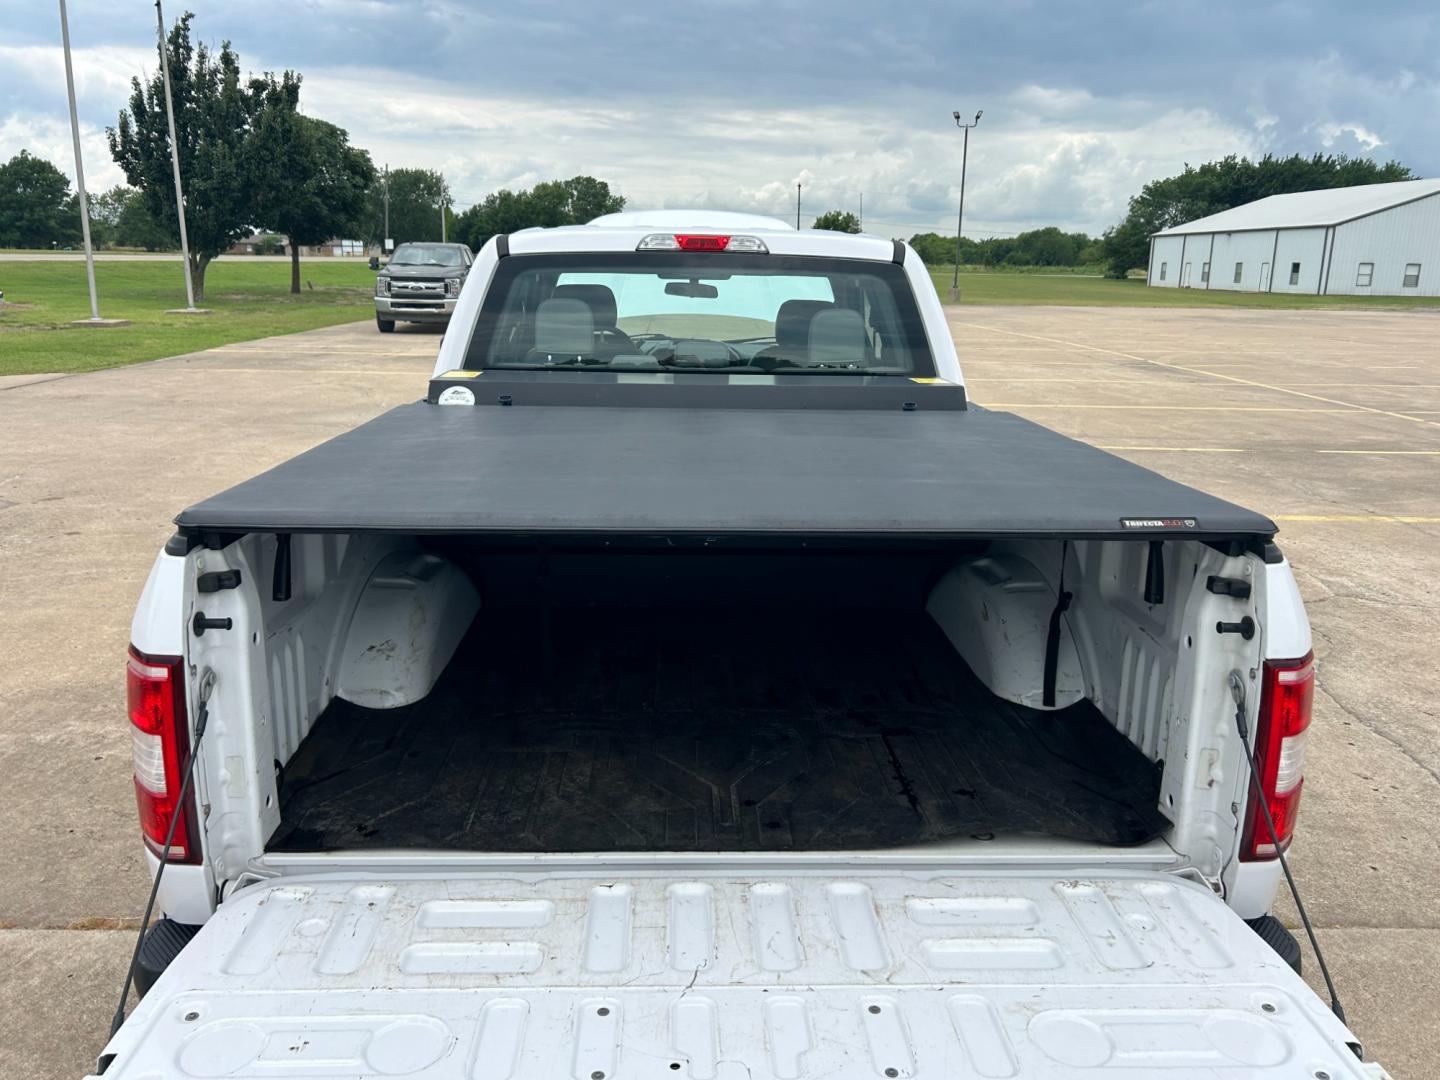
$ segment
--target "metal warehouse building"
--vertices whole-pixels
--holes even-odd
[[[1151,238],[1148,284],[1152,286],[1323,295],[1395,295],[1440,296],[1440,178],[1312,191],[1272,196],[1156,233]]]

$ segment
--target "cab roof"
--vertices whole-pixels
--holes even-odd
[[[761,238],[770,254],[808,256],[888,262],[896,260],[896,242],[876,236],[807,229],[799,230],[777,217],[714,210],[651,210],[603,215],[584,225],[528,229],[509,234],[508,247],[511,254],[587,252],[634,252],[643,238],[656,233],[689,234],[750,235]]]

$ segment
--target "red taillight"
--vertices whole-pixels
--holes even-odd
[[[1262,788],[1282,851],[1288,847],[1294,830],[1303,782],[1303,763],[1306,732],[1310,724],[1314,690],[1314,670],[1313,653],[1299,660],[1265,661],[1259,714],[1254,737],[1254,750]],[[1252,787],[1241,853],[1242,860],[1250,861],[1275,859],[1278,855]]]
[[[158,856],[163,850],[172,820],[176,817],[178,799],[184,776],[182,769],[188,765],[189,742],[180,658],[147,656],[131,647],[127,663],[127,697],[134,747],[134,781],[143,836],[148,847]],[[192,847],[191,838],[198,835],[193,793],[179,813],[170,850],[169,862],[199,863],[199,852]]]
[[[731,238],[727,235],[689,234],[675,234],[675,239],[681,251],[726,251]]]

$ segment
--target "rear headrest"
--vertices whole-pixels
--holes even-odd
[[[617,303],[613,291],[607,286],[600,284],[577,283],[560,285],[554,290],[552,297],[578,300],[587,304],[591,310],[596,327],[603,329],[616,329]]]
[[[549,355],[592,356],[595,350],[595,322],[590,306],[579,299],[567,298],[551,298],[537,305],[535,320],[535,350]]]
[[[776,316],[775,333],[777,345],[803,349],[808,346],[810,321],[818,312],[835,307],[833,303],[819,300],[796,299],[786,301],[780,305]]]
[[[868,342],[862,317],[858,312],[847,308],[833,308],[816,313],[810,321],[808,336],[810,363],[827,363],[836,364],[855,363],[864,364],[868,358]]]

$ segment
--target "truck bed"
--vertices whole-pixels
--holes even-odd
[[[485,609],[430,696],[413,706],[381,711],[334,700],[286,768],[281,788],[281,825],[267,847],[278,852],[403,848],[500,851],[747,851],[879,848],[955,838],[1037,834],[1115,845],[1148,842],[1167,826],[1157,809],[1160,771],[1086,702],[1052,714],[1003,703],[979,683],[928,616],[919,611],[829,609],[809,616],[762,608],[638,608]]]

